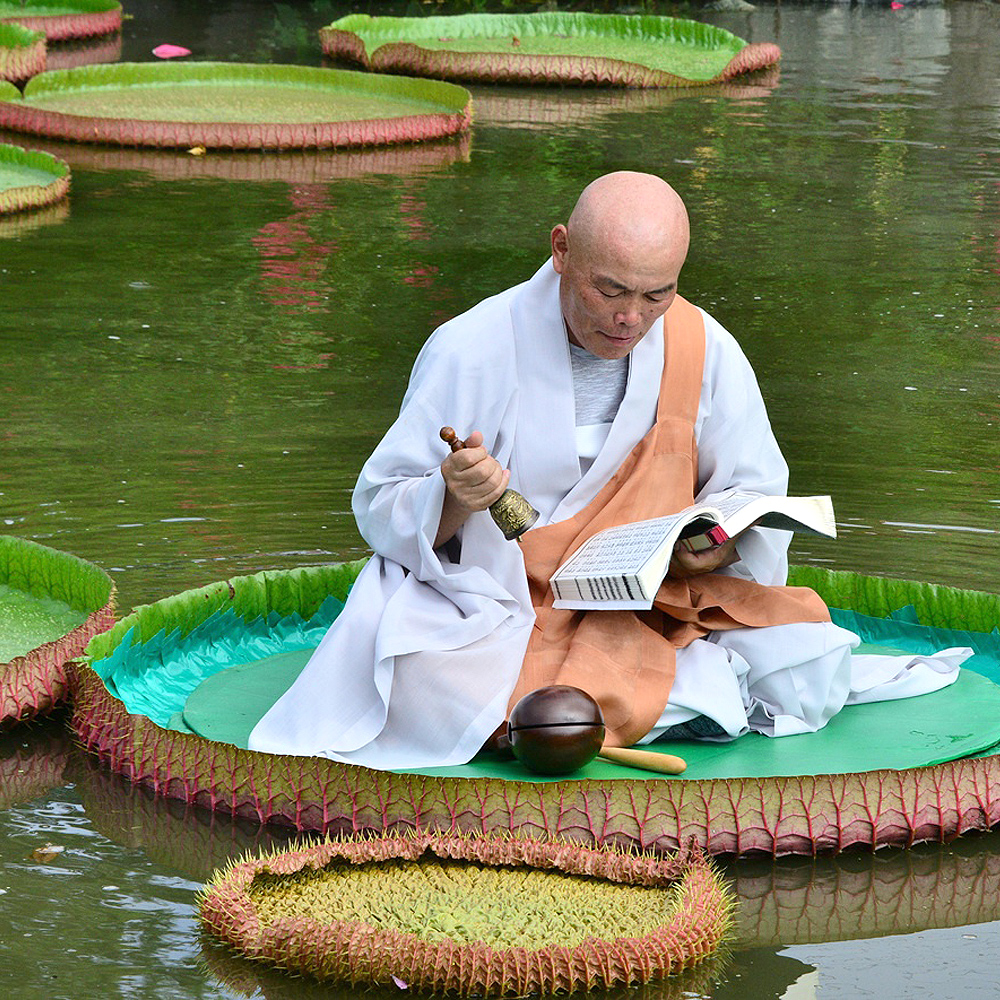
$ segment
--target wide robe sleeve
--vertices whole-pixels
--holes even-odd
[[[773,434],[757,381],[749,362],[733,336],[705,312],[706,357],[699,411],[695,430],[698,453],[698,481],[697,502],[711,502],[713,496],[735,487],[768,495],[785,495],[788,482],[788,468]],[[783,585],[787,575],[787,551],[792,533],[775,529],[755,528],[746,532],[737,544],[740,561],[722,572],[770,585]]]
[[[452,425],[462,438],[478,429],[500,463],[508,464],[512,446],[503,429],[516,420],[517,382],[512,358],[510,304],[516,288],[484,302],[437,330],[420,352],[399,415],[363,469],[352,500],[360,531],[376,552],[356,580],[347,605],[293,685],[258,723],[250,737],[251,750],[321,756],[377,768],[419,767],[467,761],[502,720],[507,698],[515,683],[534,617],[519,546],[505,540],[487,511],[476,512],[462,525],[458,546],[434,549],[445,489],[440,467],[449,447],[438,436],[442,425]]]

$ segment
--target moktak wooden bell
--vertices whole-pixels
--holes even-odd
[[[537,689],[523,696],[514,706],[508,719],[508,737],[514,756],[533,772],[547,775],[566,774],[579,769],[592,760],[600,751],[605,737],[605,726],[601,708],[594,698],[581,689],[572,686],[556,685]]]
[[[686,768],[686,761],[674,755],[652,751],[603,745],[606,729],[600,706],[591,695],[579,688],[563,685],[555,685],[537,689],[525,695],[514,705],[509,717],[507,731],[510,745],[515,757],[529,769],[543,775],[568,774],[581,768],[597,757],[626,766],[663,774],[681,774]]]

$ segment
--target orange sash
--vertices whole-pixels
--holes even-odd
[[[526,532],[521,541],[536,620],[509,708],[528,691],[552,684],[567,684],[587,690],[602,706],[610,745],[630,746],[652,729],[666,706],[676,667],[676,650],[714,630],[810,621],[830,621],[825,602],[808,588],[770,587],[722,574],[707,574],[688,580],[664,579],[650,612],[554,610],[549,578],[568,555],[598,530],[682,510],[693,503],[697,477],[697,451],[694,432],[700,397],[705,351],[704,320],[699,310],[678,296],[664,317],[665,359],[655,424],[596,497],[574,517]]]

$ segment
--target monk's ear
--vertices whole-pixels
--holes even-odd
[[[565,266],[565,258],[568,252],[568,233],[565,224],[559,224],[554,227],[551,232],[551,244],[554,268],[557,273],[562,274]]]

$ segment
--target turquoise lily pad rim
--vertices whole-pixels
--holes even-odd
[[[406,18],[350,14],[319,30],[320,39],[325,55],[352,60],[374,71],[412,73],[440,78],[500,82],[578,84],[647,87],[675,87],[715,83],[778,63],[781,50],[773,43],[749,43],[724,29],[692,20],[642,14],[612,14],[552,11],[522,14],[469,14]],[[577,53],[561,51],[563,39],[572,37],[612,41],[639,40],[678,45],[687,50],[718,54],[709,68],[678,65],[669,69],[649,64],[631,53]],[[464,39],[507,37],[513,39],[511,51],[474,50],[461,44]],[[526,51],[521,39],[552,38],[551,52]],[[421,44],[425,39],[455,44],[450,46]]]
[[[0,22],[20,25],[43,33],[49,41],[97,36],[120,30],[123,16],[121,4],[115,0],[31,0],[15,4],[0,0]]]
[[[13,144],[0,143],[0,167],[22,168],[32,173],[25,176],[24,183],[0,184],[0,215],[48,206],[65,198],[69,192],[71,177],[70,167],[66,162],[48,153],[36,150],[29,150]],[[38,172],[50,175],[51,180],[43,184],[38,182],[35,176]]]
[[[202,62],[198,63],[127,63],[83,66],[40,74],[29,81],[21,98],[0,100],[0,126],[53,138],[134,146],[252,149],[323,148],[373,145],[444,138],[465,132],[471,124],[471,94],[462,87],[441,81],[376,76],[360,72],[301,66]],[[268,86],[366,95],[372,98],[413,102],[413,114],[369,119],[295,122],[242,120],[210,122],[132,119],[124,117],[72,114],[34,106],[31,102],[62,93],[102,92],[129,87],[140,89],[215,83],[267,90]]]

